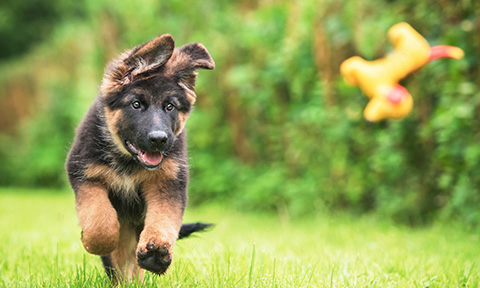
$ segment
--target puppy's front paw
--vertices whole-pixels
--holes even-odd
[[[154,273],[159,274],[164,274],[167,270],[172,261],[171,246],[165,243],[156,243],[155,240],[151,240],[150,242],[145,245],[140,245],[137,249],[137,258],[139,266]]]

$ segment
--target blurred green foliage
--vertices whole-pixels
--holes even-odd
[[[0,44],[0,98],[4,104],[0,111],[0,185],[45,186],[67,186],[63,163],[72,140],[75,127],[94,99],[106,63],[119,52],[164,33],[171,33],[179,46],[192,41],[202,42],[210,51],[216,63],[215,71],[201,71],[197,87],[197,107],[188,122],[191,172],[190,203],[195,204],[216,201],[242,209],[258,209],[276,211],[284,217],[298,217],[326,210],[346,210],[355,213],[374,213],[413,225],[422,224],[434,219],[459,219],[472,226],[480,225],[480,176],[476,173],[480,167],[480,118],[478,114],[480,102],[480,3],[474,0],[358,1],[349,0],[261,1],[142,1],[81,0],[72,7],[56,0],[51,3],[52,13],[41,16],[47,27],[35,20],[25,21],[25,8],[41,2],[33,0],[1,4],[0,35],[7,35]],[[461,47],[467,53],[464,60],[437,60],[403,81],[415,100],[413,112],[403,121],[366,122],[361,115],[367,101],[358,88],[347,86],[339,75],[339,64],[349,56],[360,55],[368,59],[380,58],[392,48],[385,37],[387,29],[401,21],[407,21],[433,45],[448,44]],[[48,35],[33,39],[29,35],[48,30]]]
[[[0,4],[0,38],[3,42],[0,46],[0,60],[2,60],[17,56],[27,52],[32,47],[47,39],[56,25],[60,24],[64,21],[68,21],[74,18],[83,18],[85,15],[81,1],[69,1],[51,0],[47,1],[37,0],[20,1],[12,0],[3,0]]]

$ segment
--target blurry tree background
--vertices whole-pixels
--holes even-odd
[[[196,108],[188,123],[191,178],[189,189],[190,203],[194,205],[216,201],[236,208],[274,211],[285,217],[300,217],[327,211],[347,211],[351,213],[373,213],[411,225],[421,225],[435,219],[460,220],[472,227],[480,224],[480,4],[478,0],[364,0],[301,0],[180,1],[138,0],[134,1],[92,0],[65,1],[57,0],[3,0],[0,6],[0,186],[15,186],[67,188],[64,163],[76,126],[96,96],[105,64],[120,52],[165,33],[172,34],[178,46],[195,41],[203,42],[217,63],[214,71],[200,71]],[[404,120],[369,123],[363,119],[362,112],[368,100],[357,87],[348,87],[338,73],[340,62],[356,54],[371,60],[383,56],[392,48],[385,35],[389,27],[401,21],[407,21],[433,45],[444,44],[459,46],[467,53],[463,60],[437,60],[401,82],[412,93],[415,103],[412,113]]]

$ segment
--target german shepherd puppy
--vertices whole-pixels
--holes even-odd
[[[181,225],[187,198],[188,169],[187,160],[185,124],[196,98],[194,87],[198,69],[213,69],[215,64],[206,48],[201,43],[191,43],[175,49],[171,35],[165,34],[123,53],[107,65],[98,96],[77,129],[75,140],[67,158],[66,167],[71,185],[75,193],[76,208],[82,232],[82,243],[89,253],[100,255],[107,273],[113,280],[141,278],[145,269],[157,274],[164,274],[172,261],[172,250],[177,239],[206,228],[207,224],[197,223]]]

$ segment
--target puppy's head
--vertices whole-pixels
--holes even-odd
[[[191,43],[175,49],[173,38],[166,33],[145,44],[136,47],[122,54],[107,66],[100,90],[105,110],[105,119],[109,133],[119,151],[126,155],[133,157],[144,169],[155,169],[160,166],[165,155],[173,145],[176,136],[180,134],[196,99],[195,84],[198,69],[213,69],[215,65],[213,60],[205,47],[198,43]]]

